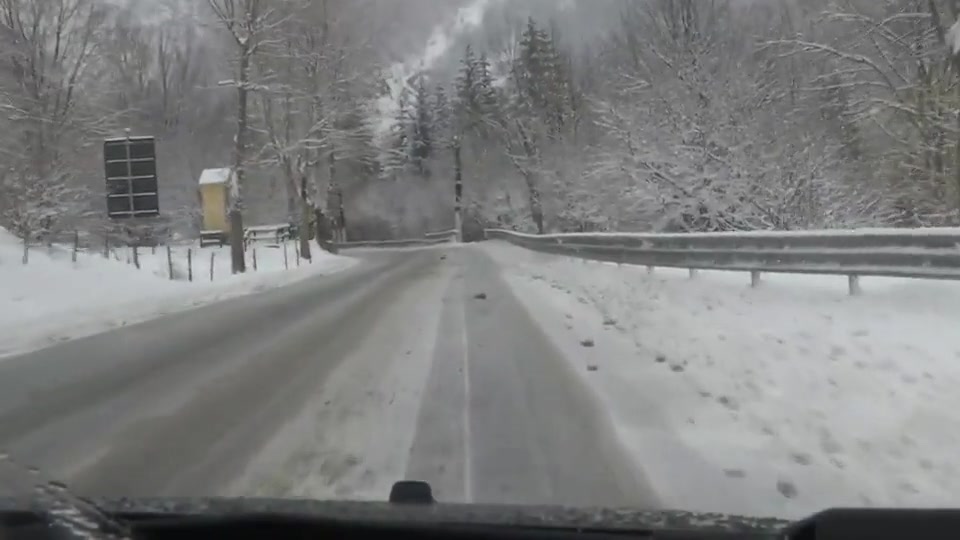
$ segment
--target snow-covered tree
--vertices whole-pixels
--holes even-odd
[[[83,100],[82,89],[93,82],[91,65],[100,44],[97,39],[104,26],[106,12],[98,3],[88,0],[60,0],[56,2],[24,2],[20,0],[1,0],[0,5],[0,115],[3,123],[0,157],[0,222],[22,237],[42,237],[57,231],[62,220],[82,214],[87,208],[87,186],[81,165],[85,139],[109,131],[113,117],[95,109]]]

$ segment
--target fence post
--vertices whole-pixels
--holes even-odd
[[[105,259],[109,259],[110,246],[109,239],[109,233],[106,233],[104,237],[104,250],[103,255]]]
[[[174,280],[174,271],[172,255],[172,250],[169,244],[166,247],[168,267],[169,277],[170,280]]]
[[[29,257],[28,252],[29,254],[29,248],[28,235],[25,235],[23,242],[23,247],[22,264],[28,264]]]
[[[191,282],[193,281],[192,263],[192,248],[188,248],[187,253],[188,278],[188,281]]]
[[[75,263],[77,262],[79,246],[79,232],[75,230],[74,239],[74,243],[72,255],[72,262]]]
[[[214,267],[216,251],[213,252],[211,252],[210,263],[210,281],[213,282],[214,280]]]
[[[154,245],[155,246],[151,246],[151,255],[155,255],[156,253],[156,246]]]
[[[689,271],[689,275],[690,279],[696,279],[698,274],[698,270],[694,268],[690,268]]]
[[[761,271],[751,271],[751,287],[756,288],[760,286],[761,280]]]
[[[258,264],[256,248],[252,248],[252,256],[253,270],[256,271],[258,270]]]
[[[648,265],[647,268],[647,273],[649,274],[653,274],[655,270],[655,267],[651,265]]]
[[[287,244],[285,241],[283,244],[283,250],[284,260],[285,270],[289,269],[288,259]]]
[[[860,275],[852,274],[848,276],[849,295],[853,296],[857,296],[861,294],[862,290],[860,284]]]
[[[298,268],[300,265],[300,256],[299,243],[295,243],[294,246],[295,247],[296,265]]]
[[[141,269],[139,258],[138,246],[134,245],[132,249],[133,249],[133,263],[134,265],[138,270]]]

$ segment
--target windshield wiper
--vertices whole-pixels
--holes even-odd
[[[110,516],[93,502],[71,492],[66,484],[46,478],[37,467],[25,466],[17,461],[7,452],[0,451],[0,485],[31,498],[26,503],[31,512],[44,518],[46,528],[59,530],[60,534],[56,538],[71,538],[87,540],[118,540],[132,538],[130,528],[120,520]],[[0,521],[0,525],[6,525],[5,521]],[[0,538],[8,538],[0,533]]]

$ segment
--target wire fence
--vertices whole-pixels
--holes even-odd
[[[147,246],[123,244],[122,239],[108,235],[96,235],[75,231],[68,235],[61,234],[42,243],[23,241],[22,264],[30,265],[31,251],[42,250],[46,255],[61,258],[67,257],[76,265],[84,258],[95,257],[131,266],[139,270],[145,270],[170,280],[188,281],[215,280],[232,275],[230,245],[198,247],[197,242],[163,244]],[[287,270],[313,263],[313,257],[306,257],[301,254],[299,241],[288,237],[279,241],[261,242],[250,241],[244,243],[244,256],[248,271],[257,272]]]

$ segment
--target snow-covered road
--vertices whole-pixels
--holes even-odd
[[[685,272],[621,267],[535,253],[497,242],[475,246],[351,251],[359,262],[349,269],[64,343],[0,361],[0,447],[70,484],[83,495],[243,495],[382,500],[396,479],[430,480],[440,500],[491,503],[547,503],[665,508],[793,517],[834,505],[956,506],[960,501],[960,461],[951,451],[960,444],[959,399],[954,391],[960,375],[960,337],[952,330],[960,312],[960,288],[953,283],[865,279],[863,297],[848,298],[844,278],[773,276],[753,290],[744,274],[704,273],[692,281]]]
[[[0,362],[0,436],[4,449],[87,495],[162,495],[241,494],[384,499],[394,481],[413,475],[436,483],[438,495],[448,501],[602,504],[656,507],[631,460],[623,454],[604,412],[509,291],[489,257],[475,248],[368,251],[354,268],[47,348]]]

